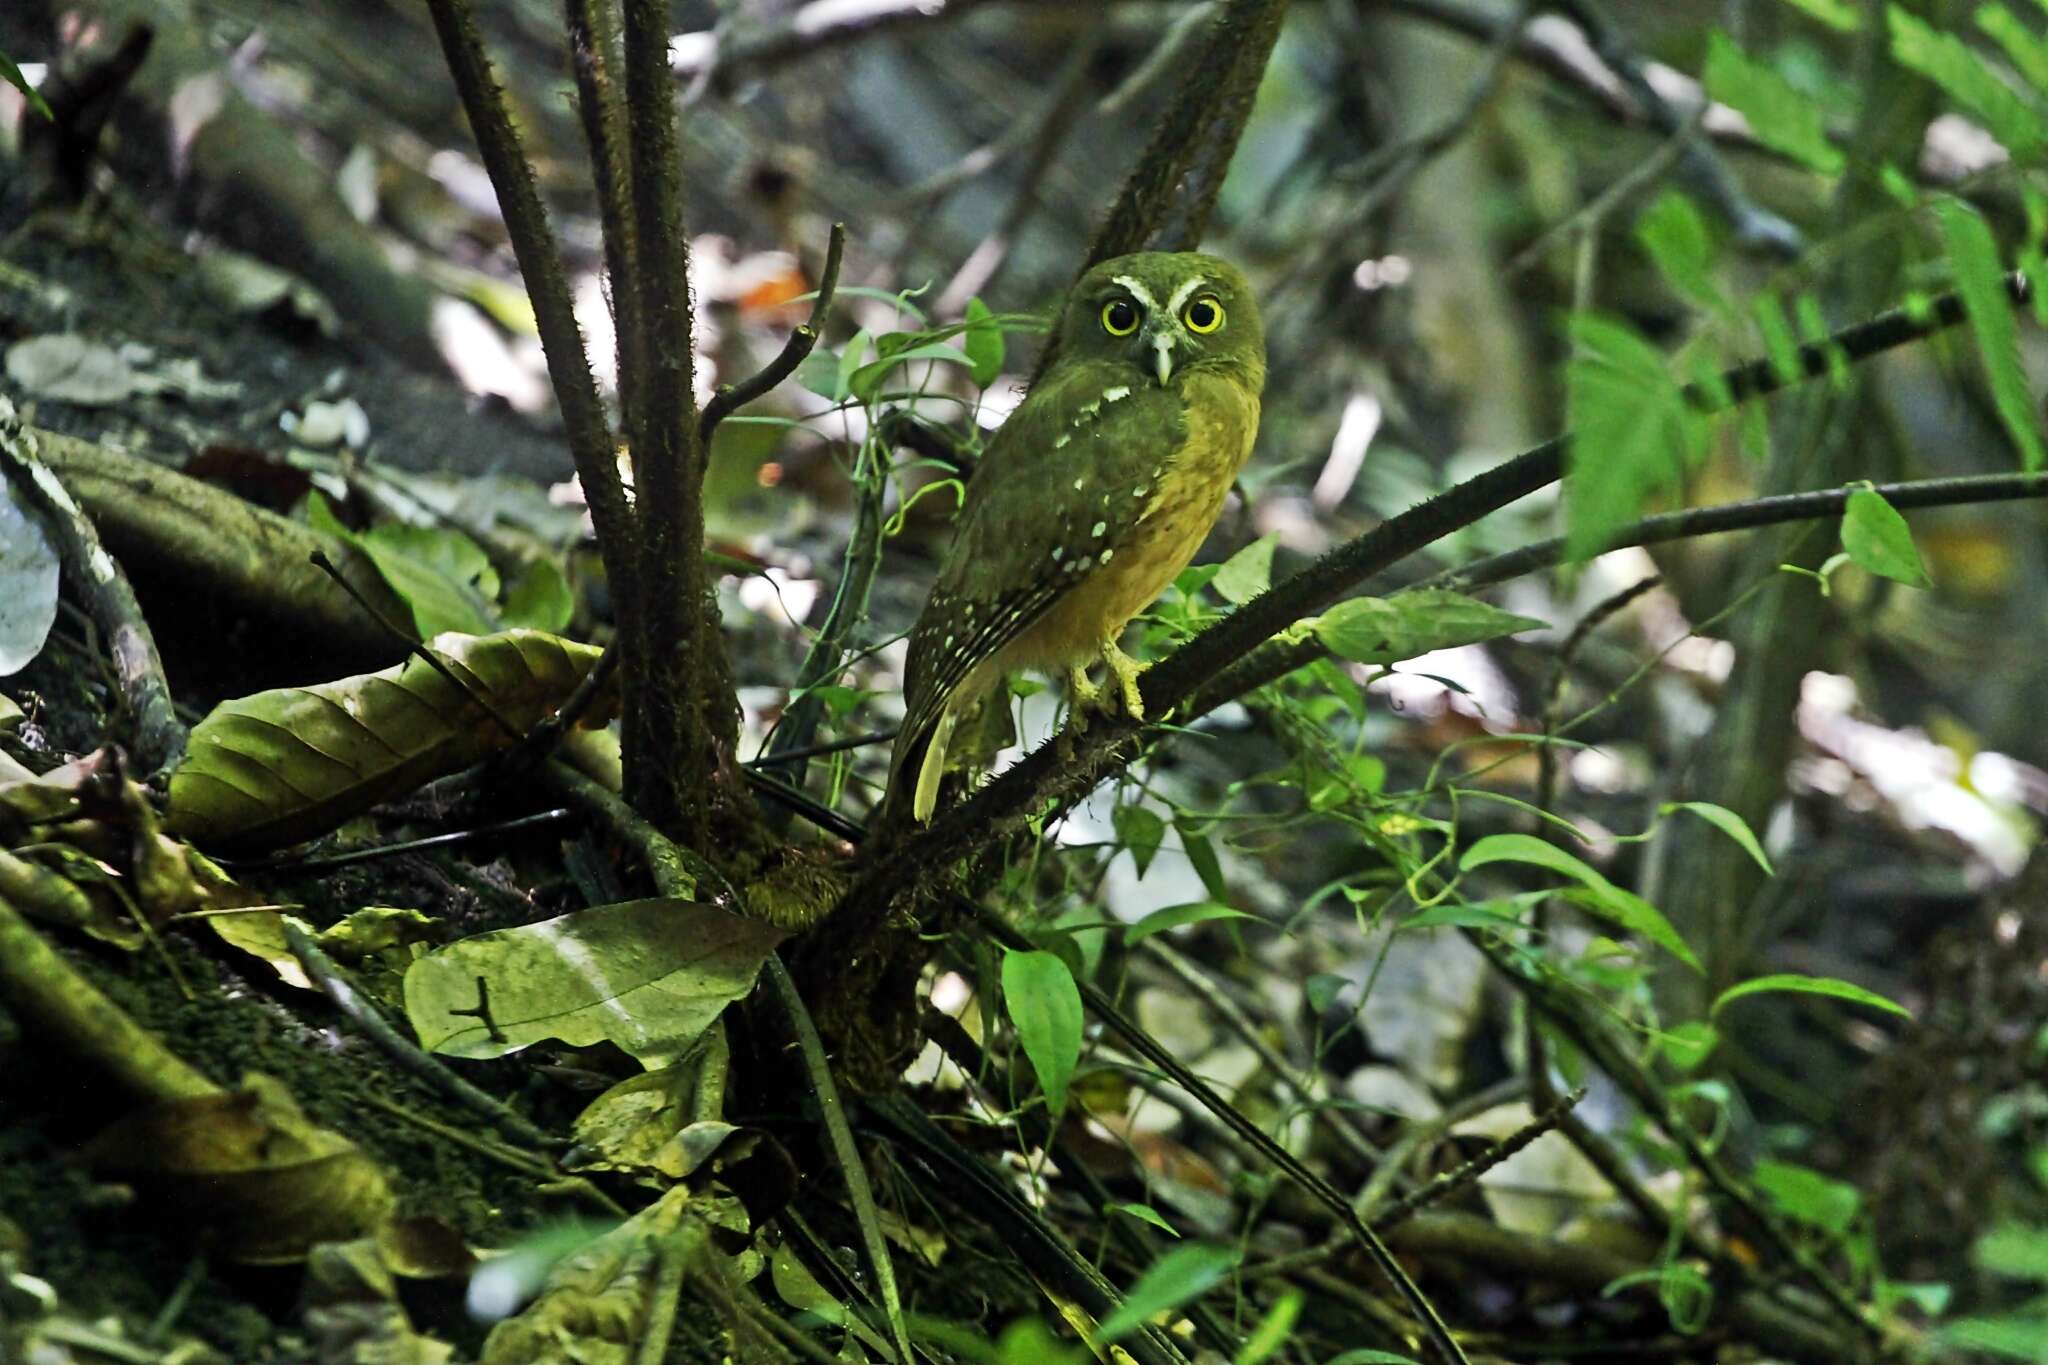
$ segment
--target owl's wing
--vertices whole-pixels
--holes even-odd
[[[906,678],[906,719],[895,750],[894,773],[929,739],[949,698],[973,669],[1022,634],[1097,564],[1101,550],[1121,544],[1149,507],[1167,466],[1187,441],[1186,405],[1175,391],[1137,379],[1125,365],[1082,361],[1043,380],[994,437],[967,489],[959,528],[931,595],[911,633]]]

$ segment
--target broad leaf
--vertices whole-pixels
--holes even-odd
[[[1487,836],[1473,845],[1460,859],[1461,872],[1498,862],[1524,863],[1556,872],[1576,881],[1580,888],[1567,896],[1584,910],[1652,941],[1697,971],[1702,969],[1696,956],[1664,915],[1644,899],[1616,885],[1578,857],[1530,835],[1512,833]]]
[[[40,652],[55,619],[58,607],[60,559],[37,514],[33,514],[14,481],[0,474],[0,676],[10,676],[28,665]]]
[[[1993,3],[1981,5],[1974,14],[1978,27],[1997,42],[2016,70],[2038,91],[2048,91],[2048,45],[2005,6]]]
[[[1997,412],[2020,452],[2024,469],[2033,470],[2048,462],[2037,423],[2031,386],[2020,360],[2017,326],[2011,300],[2005,285],[1997,245],[1988,225],[1972,206],[1951,196],[1935,201],[1935,213],[1940,222],[1958,290],[1979,349]]]
[[[1241,549],[1223,564],[1210,584],[1226,601],[1240,605],[1265,592],[1270,585],[1273,557],[1278,538],[1277,533],[1262,537]]]
[[[490,570],[488,560],[474,542],[456,532],[387,525],[359,534],[341,523],[318,492],[308,498],[308,521],[315,529],[337,537],[362,551],[411,610],[415,632],[424,640],[449,631],[480,636],[496,628],[488,598],[496,592],[496,575],[491,573],[488,592],[482,591],[480,573]]]
[[[1635,224],[1635,238],[1649,255],[1666,281],[1692,301],[1705,306],[1719,306],[1725,301],[1712,276],[1714,244],[1705,218],[1690,197],[1676,191],[1666,191],[1641,214]]]
[[[1845,1233],[1860,1211],[1861,1197],[1855,1186],[1826,1176],[1805,1166],[1771,1159],[1758,1160],[1750,1174],[1751,1181],[1784,1212],[1794,1220],[1836,1236]]]
[[[785,933],[772,925],[695,902],[660,898],[599,906],[535,923],[474,935],[422,957],[405,973],[405,1011],[423,1047],[442,1054],[468,1058],[495,1058],[551,1038],[579,1047],[611,1042],[652,1070],[675,1064],[729,1004],[750,992],[760,967]],[[487,984],[487,999],[479,1000],[479,978]]]
[[[1002,984],[1006,1009],[1054,1116],[1064,1108],[1068,1087],[1079,1058],[1082,1040],[1083,1014],[1079,990],[1066,963],[1053,952],[1012,950],[1005,953],[1002,968]]]
[[[1119,840],[1130,852],[1141,880],[1146,874],[1163,841],[1166,826],[1164,820],[1149,808],[1136,804],[1122,804],[1113,809],[1112,822]]]
[[[1322,645],[1341,658],[1368,664],[1392,664],[1441,649],[1477,643],[1546,626],[1544,621],[1509,613],[1477,600],[1443,589],[1411,589],[1386,598],[1356,598],[1341,602],[1306,625]]]
[[[1852,492],[1846,504],[1841,526],[1842,546],[1853,562],[1871,572],[1920,589],[1931,586],[1904,518],[1879,494],[1871,488],[1860,488]]]
[[[1820,109],[1772,68],[1752,60],[1720,29],[1712,31],[1704,81],[1709,95],[1741,113],[1760,142],[1823,175],[1839,175],[1845,164],[1843,155],[1828,139]]]
[[[1910,1018],[1910,1011],[1888,998],[1848,982],[1833,978],[1794,974],[1773,974],[1742,982],[1722,992],[1712,1004],[1709,1013],[1716,1018],[1728,1004],[1745,997],[1765,993],[1786,992],[1819,995],[1864,1005]]]
[[[490,636],[442,635],[431,646],[465,687],[460,688],[420,658],[384,671],[311,687],[276,689],[223,703],[193,730],[186,756],[171,776],[165,824],[172,832],[201,844],[247,850],[280,846],[312,837],[399,793],[471,765],[514,741],[483,708],[484,703],[521,735],[568,697],[602,651],[538,632],[514,631]],[[599,725],[608,718],[602,703],[585,722]]]
[[[527,565],[505,590],[498,614],[507,627],[559,632],[567,627],[574,615],[575,603],[574,592],[560,568],[550,560],[535,559]]]

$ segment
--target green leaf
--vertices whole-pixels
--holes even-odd
[[[1063,1109],[1072,1075],[1078,1063],[1082,1041],[1083,1015],[1079,990],[1066,963],[1051,951],[1006,951],[1001,968],[1005,1007],[1042,1089],[1050,1112],[1057,1116]]]
[[[1575,904],[1659,945],[1697,971],[1702,970],[1697,958],[1666,917],[1646,900],[1615,885],[1580,858],[1527,834],[1510,833],[1486,836],[1474,844],[1460,859],[1461,872],[1501,861],[1528,864],[1556,872],[1578,882],[1584,893],[1569,896]]]
[[[2038,91],[2048,91],[2048,46],[2003,5],[1991,3],[1979,6],[1975,16],[1977,26],[1997,42],[2015,69]]]
[[[1282,1295],[1240,1348],[1232,1365],[1258,1365],[1288,1343],[1306,1298],[1300,1290],[1290,1290]]]
[[[965,311],[965,319],[968,325],[961,334],[961,347],[969,362],[971,378],[977,387],[985,388],[999,376],[1006,355],[1006,341],[1002,329],[994,320],[994,315],[977,296],[968,301]]]
[[[15,481],[0,473],[0,677],[10,676],[27,666],[41,651],[59,611],[60,559],[38,513],[32,509]]]
[[[1792,1219],[1837,1237],[1846,1232],[1860,1211],[1861,1197],[1855,1186],[1829,1177],[1802,1165],[1761,1158],[1750,1173],[1751,1181]]]
[[[1742,982],[1722,992],[1711,1005],[1709,1015],[1716,1018],[1730,1004],[1745,997],[1765,993],[1785,992],[1819,995],[1865,1005],[1909,1018],[1911,1011],[1881,995],[1839,979],[1798,974],[1773,974]]]
[[[1205,835],[1192,832],[1188,824],[1176,818],[1175,825],[1183,849],[1211,899],[1226,902],[1229,898],[1229,889],[1211,840]]]
[[[1785,0],[1788,4],[1820,23],[1839,32],[1856,32],[1860,27],[1860,15],[1854,5],[1845,0]]]
[[[1392,1352],[1371,1348],[1352,1348],[1331,1359],[1324,1365],[1418,1365],[1412,1357]]]
[[[1994,1228],[1979,1239],[1972,1248],[1972,1262],[1981,1269],[2011,1278],[2048,1282],[2048,1226],[2009,1223]]]
[[[454,531],[387,525],[360,534],[344,526],[317,490],[308,496],[307,513],[312,528],[338,537],[365,553],[394,592],[405,601],[412,614],[414,629],[422,640],[447,632],[477,635],[489,634],[496,626],[488,601],[497,591],[497,579],[481,549],[466,536]]]
[[[1716,28],[1711,34],[1704,81],[1709,95],[1741,113],[1760,142],[1825,176],[1839,175],[1845,163],[1842,153],[1829,141],[1820,109],[1773,69],[1750,59],[1725,33]]]
[[[1957,104],[1974,115],[2016,159],[2029,159],[2048,146],[2048,130],[2037,111],[2030,107],[1956,35],[1934,28],[1897,3],[1887,6],[1892,53],[1896,62],[1934,82]]]
[[[1860,488],[1852,492],[1846,504],[1841,525],[1841,540],[1845,552],[1864,569],[1919,589],[1931,586],[1904,518],[1874,489]]]
[[[1997,245],[1988,225],[1975,209],[1960,199],[1945,196],[1934,203],[1959,291],[1978,346],[1999,417],[2020,451],[2023,467],[2031,471],[2048,464],[2036,419],[2031,385],[2019,358],[2017,327],[2011,300],[2005,286]]]
[[[1766,356],[1774,376],[1781,385],[1792,386],[1802,379],[1804,371],[1797,340],[1781,299],[1775,292],[1764,290],[1757,294],[1750,306]]]
[[[1695,1070],[1709,1058],[1718,1045],[1720,1033],[1712,1024],[1702,1020],[1692,1020],[1675,1025],[1657,1038],[1658,1047],[1679,1071],[1688,1072]]]
[[[1212,585],[1219,595],[1234,605],[1240,605],[1265,592],[1270,586],[1272,562],[1278,538],[1277,533],[1262,537],[1241,549],[1223,564],[1212,581]]]
[[[1097,1345],[1107,1345],[1131,1333],[1155,1315],[1173,1310],[1200,1297],[1235,1269],[1239,1256],[1232,1248],[1202,1243],[1188,1243],[1169,1250],[1135,1282],[1119,1307],[1101,1322],[1096,1338]]]
[[[1994,1317],[1979,1316],[1958,1318],[1943,1324],[1935,1334],[1935,1339],[1943,1345],[1964,1350],[1999,1355],[2030,1365],[2038,1365],[2048,1354],[2048,1316],[2016,1312]]]
[[[1308,977],[1304,988],[1306,998],[1312,1010],[1319,1014],[1327,1012],[1351,983],[1348,977],[1331,973],[1318,973]]]
[[[220,704],[192,731],[186,755],[170,778],[165,822],[173,833],[210,847],[249,850],[281,846],[321,834],[386,799],[467,767],[515,742],[481,707],[487,703],[518,735],[530,730],[567,698],[603,651],[538,632],[514,631],[481,637],[446,634],[431,643],[462,687],[418,657],[388,670],[309,687],[270,690]],[[613,699],[607,696],[583,722],[606,724]]]
[[[1697,816],[1717,828],[1740,846],[1762,869],[1767,875],[1775,875],[1773,867],[1756,837],[1742,817],[1725,807],[1708,802],[1689,801],[1665,804],[1663,812],[1683,811]]]
[[[1146,874],[1163,841],[1166,827],[1164,820],[1149,808],[1136,804],[1122,804],[1113,809],[1112,820],[1119,842],[1130,851],[1140,880]]]
[[[1147,1223],[1176,1238],[1180,1236],[1179,1231],[1162,1215],[1148,1205],[1123,1202],[1111,1202],[1103,1205],[1104,1213],[1121,1213]]]
[[[54,114],[44,98],[37,90],[30,86],[14,61],[4,53],[0,51],[0,79],[4,79],[23,94],[31,108],[47,121],[54,121]]]
[[[1581,312],[1572,316],[1568,325],[1573,349],[1566,373],[1567,405],[1571,436],[1566,487],[1568,522],[1567,553],[1580,559],[1601,549],[1611,532],[1637,518],[1653,493],[1676,484],[1681,473],[1705,448],[1706,420],[1674,381],[1663,353],[1622,319]]]
[[[1410,589],[1386,598],[1356,598],[1341,602],[1307,624],[1323,646],[1341,658],[1368,664],[1392,664],[1445,648],[1473,644],[1530,630],[1547,628],[1544,621],[1508,613],[1472,598],[1442,589]]]
[[[1511,899],[1491,902],[1438,904],[1401,919],[1395,927],[1400,931],[1450,927],[1479,929],[1497,933],[1527,927],[1526,909]]]
[[[507,626],[558,632],[567,627],[574,615],[575,601],[573,592],[561,569],[550,560],[536,559],[528,563],[505,591],[498,613]]]
[[[1186,925],[1222,919],[1251,919],[1255,917],[1227,905],[1209,901],[1203,901],[1161,908],[1146,915],[1129,927],[1125,934],[1125,945],[1133,945],[1150,936]]]
[[[819,397],[835,403],[844,400],[847,395],[840,379],[840,356],[824,346],[817,346],[800,362],[793,376],[800,386]],[[728,423],[747,419],[735,416],[727,419]]]
[[[473,935],[414,961],[404,977],[405,1009],[423,1048],[449,1056],[492,1059],[551,1038],[582,1048],[609,1041],[653,1070],[676,1063],[731,1002],[748,994],[766,957],[785,935],[774,925],[689,901],[657,898],[595,907],[535,923]],[[489,1024],[478,1016],[479,979],[488,982]]]
[[[906,347],[853,371],[848,382],[848,393],[865,402],[871,402],[879,391],[881,381],[892,372],[916,361],[937,361],[962,365],[971,369],[971,358],[958,347],[940,342],[931,342]]]
[[[1725,299],[1712,277],[1714,244],[1705,218],[1690,197],[1676,191],[1665,191],[1638,217],[1633,233],[1669,285],[1694,302],[1705,306],[1720,307]]]

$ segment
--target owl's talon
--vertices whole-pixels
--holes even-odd
[[[1102,658],[1109,670],[1120,694],[1123,712],[1135,721],[1144,721],[1144,706],[1138,679],[1147,666],[1124,654],[1113,638],[1103,641]]]

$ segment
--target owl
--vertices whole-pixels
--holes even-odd
[[[1118,647],[1123,628],[1184,568],[1210,531],[1255,440],[1265,373],[1264,335],[1250,287],[1238,268],[1212,255],[1150,252],[1112,258],[1088,270],[1074,286],[1055,330],[1056,358],[991,442],[967,486],[954,541],[909,639],[904,723],[893,749],[883,820],[931,818],[955,728],[1008,674],[1028,669],[1065,673],[1077,723],[1105,699],[1142,720],[1138,665]],[[1099,658],[1108,671],[1108,699],[1088,680],[1088,666]]]

